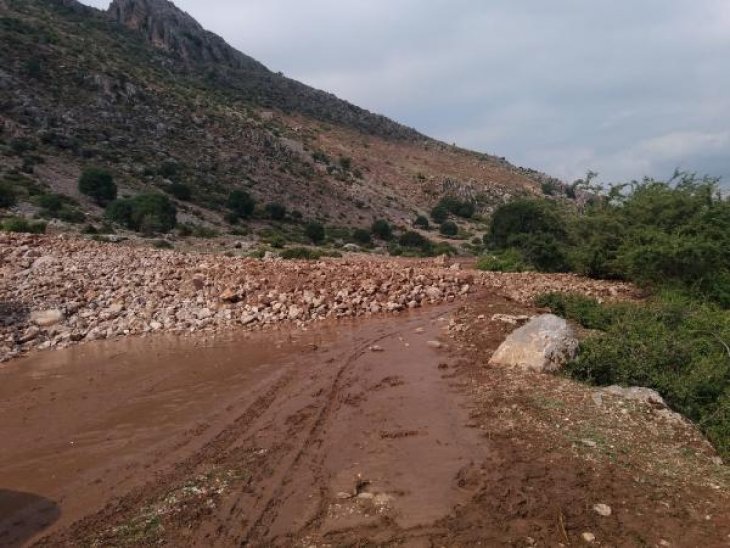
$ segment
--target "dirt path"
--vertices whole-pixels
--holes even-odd
[[[31,355],[0,368],[0,531],[0,545],[38,545],[303,546],[381,544],[415,546],[487,545],[542,546],[580,544],[582,532],[594,531],[597,545],[727,545],[730,517],[721,513],[728,501],[726,490],[694,485],[669,497],[673,482],[660,476],[637,484],[630,471],[613,469],[601,460],[588,462],[533,428],[537,421],[514,412],[518,405],[530,409],[513,378],[483,370],[484,357],[500,343],[508,328],[499,323],[480,330],[480,340],[453,340],[444,336],[451,317],[466,321],[454,305],[410,313],[394,318],[359,320],[288,333],[261,333],[185,339],[126,339]],[[478,301],[485,312],[515,311],[515,304],[491,295]],[[615,515],[604,519],[591,509],[596,502],[611,503]]]

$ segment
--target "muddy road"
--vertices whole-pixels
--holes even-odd
[[[596,546],[724,546],[730,539],[727,490],[684,484],[634,468],[617,467],[612,458],[576,457],[573,442],[554,437],[574,414],[585,416],[586,389],[559,379],[515,378],[482,366],[511,327],[484,321],[469,341],[446,336],[447,327],[504,312],[519,312],[515,303],[493,295],[478,299],[469,319],[456,305],[427,309],[395,317],[327,323],[304,330],[177,338],[164,336],[95,343],[53,352],[31,354],[0,369],[0,546],[44,545],[295,546],[401,545],[406,546],[564,546],[586,544],[584,534],[594,535]],[[612,505],[612,517],[601,517],[592,508],[597,501]],[[540,392],[558,387],[560,396]]]
[[[2,453],[0,460],[0,482],[3,487],[3,543],[44,538],[49,545],[61,540],[82,540],[152,542],[158,539],[203,545],[288,544],[296,539],[325,537],[330,531],[369,528],[384,522],[406,529],[437,522],[470,497],[468,490],[459,487],[459,479],[469,475],[488,449],[468,423],[467,401],[448,376],[448,356],[432,342],[440,336],[448,309],[441,308],[394,319],[357,322],[296,333],[274,333],[204,339],[131,339],[32,355],[0,370]]]

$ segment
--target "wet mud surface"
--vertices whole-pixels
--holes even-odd
[[[699,490],[682,494],[684,506],[675,507],[664,486],[648,483],[638,487],[631,475],[604,465],[586,465],[568,451],[556,450],[509,418],[509,410],[521,405],[497,374],[482,366],[510,329],[497,324],[480,331],[480,340],[467,353],[444,333],[457,308],[451,305],[392,317],[323,325],[304,331],[246,334],[211,337],[129,339],[30,355],[0,368],[0,545],[339,546],[389,545],[406,546],[580,546],[582,531],[600,534],[596,545],[647,546],[666,538],[721,547],[730,535],[730,520],[718,515],[727,497]],[[492,295],[481,299],[486,313],[515,312],[515,304]],[[613,518],[601,518],[591,508],[596,501],[608,501],[616,508]]]

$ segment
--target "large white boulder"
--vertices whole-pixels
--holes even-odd
[[[489,361],[490,365],[517,367],[526,370],[538,372],[553,372],[558,370],[566,363],[575,357],[578,347],[578,341],[571,326],[563,319],[551,314],[545,314],[534,318],[526,324],[513,332],[508,337],[500,346]]]

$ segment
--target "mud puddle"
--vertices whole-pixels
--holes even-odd
[[[322,539],[330,532],[390,523],[406,529],[439,520],[469,498],[468,478],[486,450],[466,424],[469,410],[449,376],[447,352],[428,343],[441,335],[446,308],[402,316],[320,326],[307,331],[214,337],[128,339],[32,355],[0,368],[0,543],[19,544],[33,537],[43,543],[87,541],[104,543],[165,541],[198,544],[288,544],[297,539]]]

